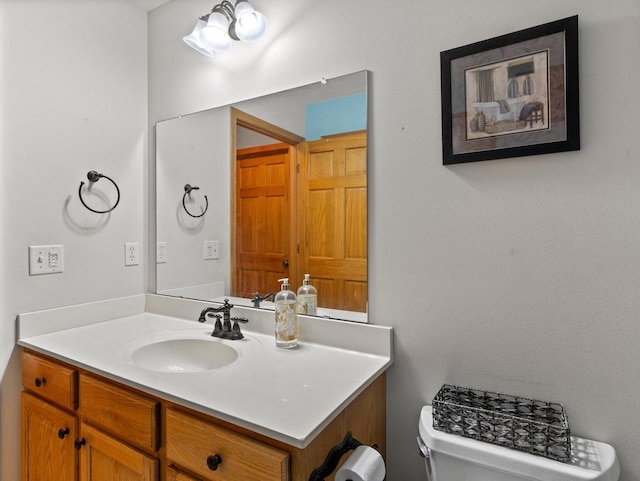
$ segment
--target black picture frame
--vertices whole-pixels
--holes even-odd
[[[442,125],[443,165],[575,150],[580,150],[578,49],[578,15],[449,50],[441,52]]]

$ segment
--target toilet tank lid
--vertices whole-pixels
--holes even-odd
[[[556,481],[560,479],[567,481],[617,481],[620,473],[619,463],[614,448],[607,444],[572,436],[571,440],[572,450],[570,463],[565,463],[492,444],[435,430],[433,426],[431,406],[423,406],[419,422],[419,435],[431,451],[457,457],[490,468],[531,478],[538,481]]]

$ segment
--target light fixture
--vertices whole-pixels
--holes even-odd
[[[233,40],[248,42],[256,41],[265,33],[267,26],[267,21],[264,15],[253,8],[247,0],[236,0],[235,8],[229,0],[224,0],[219,4],[215,5],[209,14],[200,17],[192,32],[183,38],[185,43],[200,53],[211,57],[215,53],[225,52],[231,49]]]
[[[239,0],[236,2],[235,15],[235,21],[232,22],[230,32],[231,37],[245,42],[252,42],[258,40],[265,33],[267,26],[267,21],[265,17],[262,13],[258,12],[251,6],[247,0]]]

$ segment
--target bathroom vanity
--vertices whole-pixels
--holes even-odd
[[[212,326],[198,324],[194,319],[206,303],[148,295],[116,301],[21,315],[19,321],[22,356],[22,457],[23,481],[70,480],[111,480],[117,472],[120,480],[262,480],[308,480],[309,474],[323,462],[332,446],[339,444],[348,430],[363,444],[376,445],[385,456],[385,371],[391,363],[391,328],[301,317],[301,346],[294,351],[275,348],[271,331],[274,320],[256,309],[233,313],[250,318],[243,341],[221,341],[210,338]],[[182,357],[199,350],[199,343],[223,343],[238,353],[236,358],[223,358],[223,366],[215,367]],[[156,358],[155,346],[159,346],[164,355]],[[184,341],[190,349],[181,351]]]

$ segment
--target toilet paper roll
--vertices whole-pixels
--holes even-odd
[[[381,454],[372,447],[362,445],[357,447],[335,475],[335,481],[383,481],[386,474],[384,460]]]

